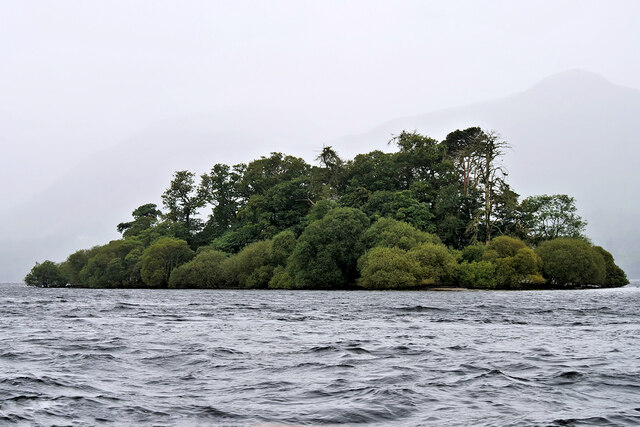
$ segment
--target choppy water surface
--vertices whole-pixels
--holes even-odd
[[[33,289],[18,285],[1,285],[0,290],[0,424],[15,423],[50,425],[140,424],[145,425],[340,425],[369,424],[403,426],[425,425],[595,425],[640,423],[640,286],[609,290],[516,292],[334,292]]]

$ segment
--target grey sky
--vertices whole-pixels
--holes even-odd
[[[616,83],[640,89],[640,56],[637,51],[640,2],[632,1],[231,1],[20,1],[0,2],[0,173],[3,208],[26,200],[91,152],[116,144],[152,124],[177,117],[201,114],[217,117],[238,127],[253,127],[252,117],[263,117],[264,132],[278,132],[317,143],[351,133],[362,132],[388,119],[502,96],[524,89],[547,75],[574,67],[599,73]],[[279,148],[265,145],[264,152]]]

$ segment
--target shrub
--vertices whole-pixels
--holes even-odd
[[[544,279],[541,274],[542,263],[540,257],[522,241],[516,238],[505,236],[501,236],[494,239],[487,245],[487,249],[483,256],[483,261],[488,261],[493,263],[496,267],[495,274],[497,286],[501,288],[515,288],[528,287],[534,285],[540,285],[544,283]]]
[[[407,223],[389,218],[380,218],[363,234],[363,243],[366,249],[369,249],[377,246],[384,247],[397,247],[406,250],[408,250],[422,243],[428,243],[441,244],[440,239],[435,235],[421,231]]]
[[[272,246],[271,241],[258,241],[248,245],[239,252],[226,260],[222,265],[227,282],[233,286],[248,288],[248,287],[255,288],[267,287],[268,283],[271,278],[273,268],[271,265],[271,256]]]
[[[495,288],[497,284],[496,279],[496,267],[494,263],[486,261],[474,261],[470,262],[464,261],[458,266],[458,277],[459,283],[465,287],[480,289],[491,289]]]
[[[65,276],[58,266],[58,265],[51,261],[47,260],[41,263],[37,263],[25,277],[24,281],[28,286],[45,287],[63,287],[67,285],[67,280]]]
[[[330,211],[320,220],[315,221],[308,225],[302,233],[290,258],[287,267],[296,287],[311,288],[311,287],[328,288],[342,287],[355,281],[357,277],[357,260],[364,253],[364,248],[361,242],[362,235],[370,223],[364,212],[354,208],[337,208]]]
[[[170,275],[173,269],[189,261],[193,257],[194,253],[189,247],[186,241],[169,237],[164,237],[159,239],[145,250],[142,255],[141,276],[145,285],[152,287],[167,287]]]
[[[418,277],[420,270],[419,263],[407,255],[406,251],[396,247],[389,248],[385,247],[374,247],[362,256],[358,262],[358,266],[361,274],[358,284],[363,287],[370,289],[401,289],[414,287],[419,284]]]
[[[609,287],[618,287],[627,285],[629,281],[624,271],[619,267],[615,263],[612,254],[607,251],[598,245],[594,247],[601,255],[605,263],[605,280],[602,286]]]
[[[422,284],[451,284],[455,281],[457,269],[457,263],[455,257],[445,246],[432,243],[424,243],[409,250],[407,254],[409,258],[416,262],[419,266],[418,277]]]
[[[222,252],[209,249],[197,254],[194,259],[176,268],[171,272],[169,280],[169,287],[176,288],[220,288],[226,286],[225,274],[221,267],[227,256]]]
[[[587,242],[581,239],[569,238],[559,238],[541,243],[536,250],[543,262],[543,272],[546,278],[554,285],[571,286],[602,285],[606,280],[606,265],[602,254]]]

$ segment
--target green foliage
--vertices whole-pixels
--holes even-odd
[[[484,259],[487,260],[492,261],[498,258],[514,257],[520,249],[527,248],[527,245],[519,239],[507,236],[499,236],[490,241],[487,246],[487,250],[484,255]]]
[[[348,186],[353,189],[362,188],[372,192],[379,191],[397,191],[402,189],[400,176],[393,154],[386,153],[377,150],[364,154],[359,154],[351,161],[347,163],[345,170],[345,178]]]
[[[226,279],[222,264],[227,260],[227,256],[222,252],[206,249],[198,253],[192,260],[173,269],[170,275],[169,282],[169,287],[174,288],[221,288],[226,287]]]
[[[444,285],[453,284],[456,279],[457,269],[458,265],[455,256],[444,246],[440,244],[428,243],[423,243],[407,251],[407,255],[419,265],[418,275],[417,276],[421,284],[426,285]]]
[[[472,245],[467,246],[462,249],[461,256],[462,260],[470,263],[474,262],[478,262],[482,260],[484,255],[487,250],[487,246],[481,243],[477,243]]]
[[[293,280],[287,270],[283,266],[279,266],[274,269],[272,278],[269,282],[268,287],[272,289],[293,289],[294,285]]]
[[[420,283],[418,279],[420,272],[420,266],[416,260],[408,256],[405,250],[396,247],[374,247],[364,254],[358,261],[358,267],[361,273],[361,277],[358,281],[359,286],[369,289],[406,289],[415,287]]]
[[[202,221],[196,217],[198,209],[204,206],[206,202],[206,195],[194,183],[195,174],[188,171],[176,171],[169,187],[162,195],[162,199],[164,206],[168,211],[165,216],[170,220],[184,225],[186,232],[185,238],[190,240],[192,235],[202,227]]]
[[[487,247],[486,251],[483,255],[482,260],[492,262],[495,266],[496,282],[498,287],[506,289],[528,287],[541,285],[545,282],[541,274],[542,261],[538,255],[523,242],[516,238],[505,236],[501,236],[492,240]]]
[[[323,199],[315,203],[308,213],[307,218],[308,223],[318,220],[322,219],[328,212],[335,208],[339,207],[338,203],[332,200],[327,199]]]
[[[275,266],[285,266],[296,245],[296,238],[294,232],[287,230],[275,235],[271,242],[271,252],[270,256],[272,264]]]
[[[307,175],[310,167],[303,159],[291,156],[284,156],[282,153],[272,152],[269,157],[262,157],[249,163],[246,168],[241,179],[238,184],[238,192],[246,199],[257,194],[259,195],[264,194],[271,188],[280,183],[293,180]]]
[[[555,195],[544,195],[528,197],[522,203],[520,208],[522,215],[524,226],[530,234],[529,238],[534,243],[538,243],[545,240],[549,240],[561,237],[582,238],[586,224],[577,213],[574,198],[561,194]]]
[[[587,286],[602,285],[606,280],[606,266],[602,253],[582,239],[568,238],[559,238],[543,242],[537,247],[536,251],[543,261],[543,274],[552,285],[567,286]]]
[[[288,271],[297,287],[312,288],[330,288],[341,287],[354,283],[357,276],[357,261],[364,251],[364,247],[361,242],[361,238],[369,223],[368,219],[362,211],[352,208],[336,208],[327,213],[322,219],[314,222],[305,228],[289,260]]]
[[[417,228],[424,231],[431,232],[435,231],[435,226],[433,223],[433,215],[429,211],[429,206],[414,199],[411,191],[389,192],[391,191],[375,191],[361,209],[373,220],[378,217],[390,217],[408,223]]]
[[[272,241],[259,241],[250,244],[244,248],[238,253],[233,255],[224,262],[223,267],[228,283],[234,287],[251,288],[266,288],[273,272],[272,259]]]
[[[139,262],[142,251],[142,244],[138,241],[130,239],[123,240],[114,240],[103,246],[93,249],[93,254],[78,274],[78,281],[84,286],[95,288],[114,287],[135,287],[141,285],[140,270]]]
[[[479,289],[493,289],[497,287],[496,274],[496,267],[494,263],[486,261],[463,261],[458,268],[458,281],[463,287]]]
[[[629,282],[625,273],[622,269],[615,264],[612,254],[607,251],[599,246],[593,247],[598,251],[603,258],[605,265],[605,278],[603,286],[608,287],[618,287],[627,285]]]
[[[168,286],[169,278],[172,271],[177,267],[187,262],[193,258],[194,253],[190,248],[186,241],[168,237],[164,237],[159,239],[145,250],[142,255],[141,274],[141,278],[146,286],[159,288]]]
[[[23,281],[29,286],[44,287],[64,287],[67,283],[67,279],[64,274],[60,269],[58,265],[51,261],[47,260],[41,263],[37,263],[26,276]]]
[[[196,184],[194,172],[176,171],[168,188],[162,195],[164,215],[150,202],[132,211],[133,221],[117,224],[124,239],[85,251],[77,251],[57,267],[72,286],[108,287],[163,286],[185,287],[336,288],[354,285],[359,276],[356,262],[368,249],[367,256],[362,259],[360,284],[369,288],[402,287],[457,283],[476,288],[512,288],[533,287],[542,283],[540,258],[519,238],[533,245],[558,236],[582,237],[585,222],[577,215],[574,200],[567,195],[533,196],[519,203],[519,195],[506,183],[507,174],[500,162],[509,145],[496,134],[476,127],[450,132],[442,143],[414,132],[402,132],[389,141],[397,146],[397,152],[371,151],[346,162],[330,147],[324,147],[317,158],[318,166],[310,166],[303,159],[275,152],[244,165],[215,164]],[[552,285],[578,285],[621,286],[628,280],[605,249],[579,250],[572,244],[573,255],[551,257],[544,270]],[[582,253],[596,267],[583,268],[577,253]],[[557,276],[556,263],[563,272],[578,270],[582,275]],[[211,208],[205,222],[199,216]],[[480,240],[487,246],[473,245]]]
[[[155,204],[150,203],[148,204],[142,205],[135,209],[132,213],[134,219],[132,222],[120,223],[117,227],[118,232],[122,233],[125,238],[139,235],[141,233],[156,224],[161,213]]]
[[[422,243],[430,243],[439,244],[440,240],[437,236],[421,231],[406,223],[389,218],[379,218],[363,235],[363,244],[366,249],[378,246],[387,247],[397,247],[406,250],[408,250]]]
[[[67,279],[68,283],[75,287],[82,286],[82,282],[80,278],[80,272],[87,264],[90,258],[94,256],[99,248],[98,246],[88,250],[79,250],[69,255],[67,259],[58,266]]]

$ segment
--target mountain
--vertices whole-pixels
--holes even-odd
[[[572,70],[546,78],[526,91],[491,101],[392,120],[365,133],[343,137],[329,143],[344,157],[375,149],[392,150],[387,144],[391,136],[412,129],[440,140],[450,131],[475,125],[498,131],[514,147],[505,158],[512,187],[522,195],[566,193],[576,198],[579,212],[589,223],[587,231],[594,241],[612,252],[618,263],[631,278],[640,277],[640,230],[632,220],[640,209],[640,191],[635,164],[640,148],[636,141],[635,118],[640,116],[640,91],[615,85],[598,75],[580,70]],[[143,203],[159,201],[159,196],[169,183],[174,170],[187,169],[200,173],[205,172],[215,163],[232,163],[245,162],[272,151],[281,151],[311,159],[309,154],[319,147],[319,138],[313,138],[314,127],[306,138],[299,130],[291,134],[290,120],[286,116],[277,122],[264,120],[271,127],[267,131],[239,132],[253,122],[239,119],[225,131],[224,126],[208,127],[206,119],[190,120],[180,119],[150,127],[117,146],[86,159],[68,174],[32,200],[0,216],[0,281],[20,280],[36,260],[50,259],[60,261],[73,251],[117,238],[115,224],[129,219],[132,210]]]

